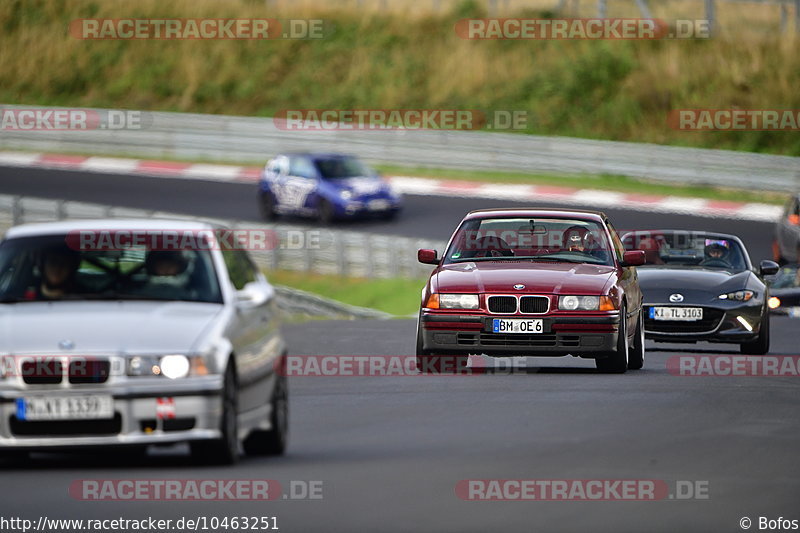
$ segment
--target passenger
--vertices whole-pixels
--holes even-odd
[[[182,252],[178,251],[171,251],[155,250],[148,253],[145,263],[146,269],[151,276],[176,276],[182,274],[186,269],[188,264]]]
[[[36,293],[36,297],[49,300],[60,299],[71,294],[79,292],[75,277],[81,262],[80,252],[64,247],[55,247],[44,250],[40,262],[41,282]]]

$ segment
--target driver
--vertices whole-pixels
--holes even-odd
[[[188,265],[183,253],[179,251],[172,251],[156,250],[148,253],[145,263],[148,273],[152,276],[176,276],[182,274],[186,269]]]
[[[567,251],[576,252],[586,252],[586,243],[588,239],[589,232],[586,228],[579,226],[573,226],[564,231],[563,235],[564,245]]]
[[[76,292],[77,286],[75,279],[81,260],[80,252],[66,247],[55,247],[46,249],[42,254],[40,262],[41,282],[36,292],[36,296],[43,299],[60,299],[67,295]]]
[[[730,247],[727,241],[712,241],[707,243],[704,249],[705,259],[699,264],[702,266],[711,266],[715,265],[731,267],[729,260],[730,256]]]

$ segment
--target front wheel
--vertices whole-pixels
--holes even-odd
[[[466,373],[469,355],[440,355],[434,354],[423,348],[423,337],[420,318],[418,328],[416,342],[416,367],[419,372],[425,374],[451,374]]]
[[[320,223],[324,225],[328,225],[332,223],[335,218],[335,214],[334,207],[329,201],[322,199],[320,202],[318,209],[318,218]]]
[[[630,370],[638,370],[643,367],[645,356],[645,337],[643,315],[643,311],[640,311],[637,322],[636,331],[634,337],[634,343],[629,353],[628,368]]]
[[[212,440],[196,441],[191,443],[191,454],[199,462],[206,464],[229,465],[237,462],[239,455],[238,420],[238,395],[235,372],[233,365],[229,364],[225,372],[224,383],[221,400],[222,401],[220,427],[222,435],[219,439]]]
[[[627,336],[627,327],[626,308],[623,304],[619,312],[620,316],[620,321],[617,346],[615,351],[609,353],[606,357],[595,359],[596,366],[599,371],[605,373],[624,373],[627,371],[629,362],[629,350]]]
[[[278,217],[275,207],[275,200],[271,192],[262,192],[259,196],[259,205],[258,205],[261,218],[267,221],[275,221]]]
[[[768,353],[770,348],[770,336],[769,313],[767,312],[762,319],[759,335],[754,341],[741,344],[740,347],[741,353],[748,355],[764,355]]]
[[[286,449],[288,438],[288,388],[286,376],[282,375],[277,375],[270,403],[271,407],[270,422],[270,430],[253,430],[243,443],[244,451],[249,455],[282,455]]]

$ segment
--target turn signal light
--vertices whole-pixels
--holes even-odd
[[[435,293],[431,294],[426,303],[425,307],[427,308],[434,309],[438,309],[440,308],[439,299],[439,294]]]
[[[601,296],[599,306],[599,311],[612,311],[617,309],[615,303],[610,296]]]

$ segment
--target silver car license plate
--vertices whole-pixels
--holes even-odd
[[[111,419],[114,415],[112,395],[71,395],[69,396],[54,396],[18,398],[16,402],[16,413],[18,419],[28,421],[74,420],[97,419]]]

